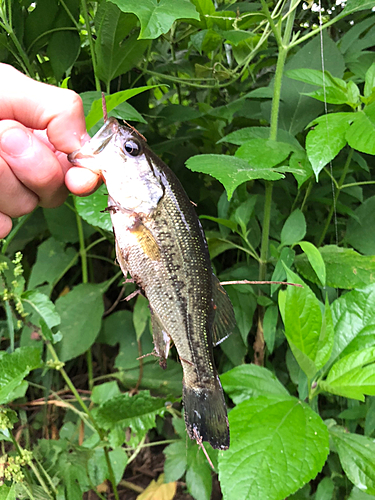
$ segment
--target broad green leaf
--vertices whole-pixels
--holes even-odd
[[[357,434],[348,433],[343,427],[334,426],[329,428],[330,436],[332,437],[338,453],[342,467],[350,481],[359,489],[369,494],[375,494],[375,465],[374,461],[375,447],[374,440],[364,436]]]
[[[112,225],[109,212],[103,212],[106,208],[108,204],[107,197],[108,192],[104,184],[90,196],[84,197],[75,197],[74,199],[76,208],[78,213],[85,221],[94,226],[96,226],[107,231],[112,231]]]
[[[317,248],[311,242],[303,241],[298,243],[299,245],[304,253],[305,253],[309,261],[311,266],[315,272],[322,286],[326,286],[326,272],[325,263],[321,254]]]
[[[195,172],[200,172],[211,175],[220,181],[224,186],[227,192],[228,200],[232,197],[234,190],[241,184],[249,180],[259,179],[272,180],[279,180],[285,176],[269,168],[261,168],[253,167],[245,160],[231,156],[226,155],[204,154],[191,157],[187,160],[186,165],[189,169]]]
[[[150,86],[145,86],[126,90],[115,93],[105,97],[106,103],[107,113],[109,113],[115,108],[124,102],[133,97],[141,93],[153,88],[157,87],[157,85],[152,85]],[[86,118],[86,127],[89,131],[99,120],[103,118],[102,99],[100,98],[93,101],[91,108]]]
[[[365,97],[369,97],[372,93],[375,87],[375,63],[373,63],[369,68],[366,74],[364,90],[364,95]]]
[[[247,161],[248,163],[256,168],[265,169],[273,167],[285,160],[293,149],[290,144],[275,141],[268,139],[262,139],[253,139],[243,144],[237,151],[235,155],[237,158],[241,158]]]
[[[345,7],[342,13],[342,15],[347,15],[357,11],[369,9],[373,9],[375,5],[373,0],[347,0]]]
[[[81,46],[79,34],[78,32],[64,30],[53,33],[49,41],[47,49],[47,55],[51,63],[51,65],[57,81],[61,80],[64,76],[67,70],[72,67],[79,55]]]
[[[211,500],[212,484],[212,478],[211,469],[202,451],[196,446],[190,446],[187,451],[188,455],[186,477],[186,483],[189,493],[197,500]]]
[[[334,113],[321,116],[313,121],[310,125],[315,125],[313,129],[307,134],[306,141],[306,150],[317,180],[320,172],[330,161],[334,159],[347,142],[346,133],[355,117],[353,113]]]
[[[61,243],[52,237],[40,244],[38,248],[36,261],[31,271],[28,286],[30,290],[36,287],[47,283],[48,285],[44,291],[50,294],[57,283],[71,267],[75,264],[79,254],[71,247],[65,248],[65,244]]]
[[[232,132],[219,140],[218,143],[227,142],[240,146],[249,141],[255,139],[262,139],[266,140],[269,139],[270,133],[270,129],[267,127],[246,127]],[[296,138],[291,134],[285,130],[279,129],[277,133],[278,141],[289,144],[297,151],[303,151],[302,147]]]
[[[256,299],[250,290],[246,290],[243,285],[238,285],[243,288],[238,289],[236,286],[231,286],[225,287],[233,306],[237,325],[244,344],[248,346],[248,341],[247,339],[253,322],[253,318],[257,305]]]
[[[327,378],[319,384],[322,389],[328,392],[348,398],[357,399],[361,401],[365,400],[365,395],[375,395],[375,348],[371,347],[360,351],[355,351],[342,358],[334,364],[328,374]]]
[[[101,404],[114,397],[120,395],[120,391],[118,385],[116,381],[111,381],[98,385],[94,386],[91,396],[91,400],[96,404]]]
[[[351,127],[347,131],[345,136],[348,143],[352,148],[364,153],[375,155],[375,101],[356,114],[356,117]]]
[[[348,243],[360,252],[366,255],[375,255],[375,233],[367,229],[374,226],[375,222],[375,196],[371,196],[354,211],[355,218],[353,217],[349,219],[345,236],[345,241]]]
[[[82,354],[93,344],[100,330],[102,317],[104,310],[103,298],[104,288],[104,284],[80,284],[72,289],[69,293],[57,299],[56,304],[56,309],[61,318],[60,330],[63,337],[61,341],[57,346],[57,350],[60,360],[65,362]]]
[[[302,213],[300,209],[295,209],[289,216],[285,222],[281,232],[281,244],[284,246],[288,245],[289,246],[299,242],[299,241],[303,239],[306,234],[306,223],[304,214]]]
[[[333,481],[330,477],[324,477],[320,482],[317,488],[316,494],[315,496],[315,500],[332,500],[335,488],[335,485]]]
[[[130,427],[136,433],[144,435],[147,431],[155,426],[155,419],[157,415],[163,415],[165,412],[167,399],[159,398],[155,398],[150,395],[149,391],[141,391],[133,396],[131,396],[127,393],[122,394],[111,399],[102,404],[97,410],[96,419],[97,423],[104,429],[111,429],[115,427],[125,428]]]
[[[202,215],[204,216],[200,216],[200,219],[205,219],[210,220],[217,223],[229,228],[233,231],[235,231],[239,228],[238,227],[237,223],[233,221],[228,219],[224,219],[210,216]]]
[[[321,343],[327,332],[324,326],[320,304],[318,300],[306,284],[294,273],[287,269],[287,278],[289,282],[302,284],[303,288],[291,286],[287,287],[286,294],[285,311],[283,319],[285,327],[285,335],[293,353],[298,363],[309,379],[312,379],[316,373],[322,366],[317,366],[316,361],[318,354],[318,349],[322,347]]]
[[[60,324],[61,319],[59,314],[54,304],[46,295],[34,290],[30,290],[23,293],[21,299],[25,306],[26,312],[30,312],[31,316],[30,315],[29,319],[35,326],[39,326],[39,321],[41,317],[50,329]]]
[[[329,287],[347,289],[360,288],[375,282],[375,256],[364,256],[349,248],[342,248],[335,245],[328,245],[318,250],[326,268],[326,283]],[[311,263],[306,255],[301,254],[296,257],[295,262],[298,272],[304,277],[310,281],[317,284],[322,283]]]
[[[278,319],[278,309],[276,305],[270,305],[266,310],[264,315],[263,324],[263,333],[266,344],[268,351],[272,354],[274,348],[276,335],[276,331]]]
[[[93,455],[88,461],[88,470],[90,478],[94,485],[97,486],[103,483],[106,479],[110,480],[110,476],[104,450],[101,448],[96,448]],[[109,457],[114,475],[116,484],[120,482],[123,476],[126,465],[128,461],[128,457],[124,448],[119,447],[109,452]]]
[[[186,18],[199,20],[199,15],[194,6],[189,0],[174,0],[172,5],[169,0],[160,0],[160,3],[155,0],[142,0],[142,2],[135,0],[110,0],[118,6],[124,13],[133,13],[139,18],[141,25],[140,39],[153,39],[157,38],[162,34],[167,33],[171,28],[173,23],[178,19]]]
[[[38,348],[30,347],[22,347],[17,349],[12,353],[8,353],[4,352],[0,358],[0,404],[6,404],[11,400],[12,394],[21,384],[24,378],[28,375],[30,371],[40,367],[41,365],[40,351]]]
[[[137,17],[123,13],[114,3],[108,2],[103,2],[98,9],[99,24],[96,28],[97,38],[95,45],[95,49],[97,58],[97,68],[98,76],[107,86],[110,81],[118,76],[126,73],[137,65],[150,42],[145,40],[137,40],[139,32],[131,33],[137,25]]]
[[[339,78],[333,77],[328,71],[322,72],[322,71],[309,68],[303,68],[299,69],[291,69],[286,72],[286,77],[301,81],[308,84],[323,87],[328,87],[333,86],[339,89],[346,90],[347,85],[345,81]]]
[[[304,95],[311,97],[320,101],[325,102],[331,104],[345,104],[350,102],[348,94],[338,88],[333,87],[329,87],[326,89],[320,89],[313,92],[304,93]]]
[[[266,397],[260,396],[243,402],[228,413],[231,432],[231,444],[230,449],[219,455],[219,476],[224,498],[228,500],[244,499],[249,500],[282,500],[292,494],[317,475],[322,468],[328,455],[328,431],[320,417],[305,404],[292,397],[283,396]]]
[[[368,494],[364,491],[359,490],[358,488],[354,486],[348,498],[348,500],[375,500],[375,495],[370,495]]]
[[[138,295],[134,308],[133,315],[133,319],[134,327],[136,334],[137,341],[140,339],[150,319],[150,310],[148,304],[148,300],[144,297],[142,295]]]
[[[288,395],[289,393],[272,372],[265,368],[252,364],[245,364],[236,367],[220,376],[223,387],[225,391],[231,398],[236,405],[252,397],[256,397],[262,395]]]
[[[335,331],[335,339],[332,353],[330,363],[337,359],[342,353],[346,354],[375,345],[375,334],[374,330],[375,320],[375,283],[360,290],[354,290],[345,294],[331,304],[332,314]]]
[[[313,173],[312,167],[310,162],[308,159],[305,151],[298,151],[291,154],[289,162],[289,167],[294,170],[291,172],[297,181],[299,189],[303,185],[305,181],[312,177]]]
[[[7,486],[6,484],[2,484],[0,487],[0,500],[16,500],[15,485],[15,483],[13,483],[11,487]]]
[[[79,236],[78,232],[76,214],[67,204],[71,205],[70,198],[67,203],[56,208],[50,209],[43,208],[43,214],[52,237],[56,240],[66,243],[75,243],[79,241]]]
[[[182,477],[186,470],[187,466],[187,448],[185,442],[181,440],[167,446],[163,451],[166,457],[164,465],[164,469],[165,477],[166,482],[178,481]]]

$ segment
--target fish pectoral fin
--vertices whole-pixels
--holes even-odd
[[[234,330],[236,323],[233,307],[231,302],[226,292],[220,283],[217,277],[214,274],[212,275],[213,305],[215,311],[214,320],[212,326],[212,337],[214,346],[218,345],[228,337]]]
[[[149,229],[140,221],[135,227],[130,230],[136,237],[139,244],[145,254],[152,260],[156,261],[160,260],[161,256],[160,250],[155,238]]]
[[[151,313],[151,320],[153,336],[154,344],[154,349],[155,353],[159,358],[159,363],[162,368],[165,369],[167,365],[166,363],[171,345],[171,338],[164,328],[162,324],[158,315],[150,307]]]

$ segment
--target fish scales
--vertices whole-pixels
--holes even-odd
[[[147,146],[134,132],[111,118],[92,140],[69,157],[73,164],[84,166],[101,174],[106,183],[109,194],[108,208],[110,212],[115,235],[117,258],[126,277],[127,271],[143,291],[149,302],[151,312],[155,349],[161,358],[161,365],[165,367],[165,359],[168,355],[170,338],[175,345],[183,368],[183,393],[186,426],[190,437],[209,441],[213,447],[223,449],[229,447],[229,430],[223,393],[213,360],[213,332],[222,331],[227,335],[234,325],[233,309],[226,294],[213,274],[203,230],[193,207],[176,176]],[[138,155],[126,154],[126,143],[140,149]],[[224,310],[224,315],[218,316],[215,295]],[[128,166],[124,169],[114,167],[120,160]]]

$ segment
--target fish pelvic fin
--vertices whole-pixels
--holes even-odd
[[[208,441],[214,449],[229,449],[230,438],[227,412],[222,389],[218,376],[216,376],[216,383],[210,387],[189,387],[184,384],[183,391],[184,414],[186,426],[189,437],[194,440]]]

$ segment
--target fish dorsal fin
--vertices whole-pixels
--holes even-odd
[[[226,292],[220,283],[217,277],[213,273],[212,278],[212,288],[213,292],[212,296],[213,300],[213,305],[215,312],[212,328],[212,339],[215,346],[219,344],[227,338],[234,330],[236,323],[232,304]]]

